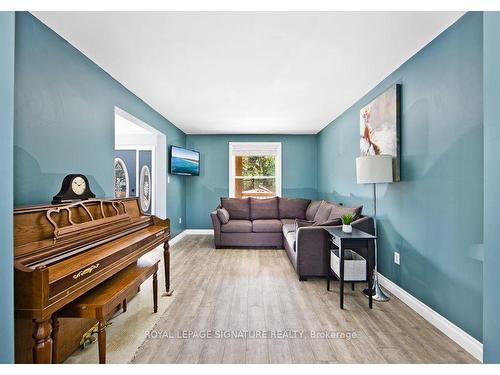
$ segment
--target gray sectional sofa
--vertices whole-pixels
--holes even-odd
[[[339,204],[323,201],[313,201],[306,199],[275,198],[266,199],[244,198],[221,198],[221,205],[211,213],[211,217],[214,229],[214,239],[216,248],[285,248],[289,258],[300,279],[304,280],[308,277],[321,276],[325,275],[327,256],[328,239],[325,227],[341,226],[341,216],[348,211],[356,216],[352,226],[369,233],[374,234],[373,218],[361,215],[362,207],[345,207]]]

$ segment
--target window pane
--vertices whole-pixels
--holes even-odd
[[[253,197],[260,198],[272,197],[276,196],[276,189],[275,178],[247,178],[243,179],[235,179],[235,197]]]
[[[275,156],[241,156],[237,158],[237,165],[238,163],[238,159],[241,159],[241,172],[236,167],[236,175],[245,176],[275,176]],[[242,174],[238,174],[239,171]]]

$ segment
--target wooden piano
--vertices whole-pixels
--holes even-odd
[[[158,246],[163,244],[164,251],[165,279],[167,296],[170,291],[170,256],[168,242],[170,238],[170,222],[142,212],[138,198],[130,198],[103,200],[90,200],[64,205],[42,205],[18,208],[14,209],[14,245],[15,313],[16,319],[30,322],[32,338],[32,358],[34,363],[50,363],[52,359],[52,315],[64,306],[118,272]],[[16,342],[18,332],[16,323]]]

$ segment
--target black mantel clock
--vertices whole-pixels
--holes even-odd
[[[61,188],[58,194],[53,197],[52,204],[67,203],[80,200],[84,200],[92,198],[95,198],[95,194],[90,190],[90,186],[87,177],[81,174],[71,174],[64,177]]]

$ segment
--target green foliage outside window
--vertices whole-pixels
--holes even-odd
[[[275,176],[275,156],[247,156],[242,158],[242,176]]]

